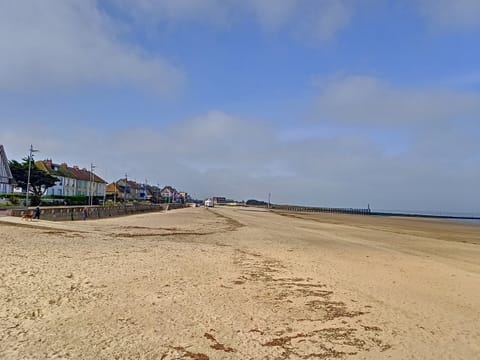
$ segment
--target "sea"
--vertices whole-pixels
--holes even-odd
[[[447,218],[454,221],[459,221],[471,223],[480,223],[480,212],[453,212],[445,211],[423,210],[403,210],[381,209],[372,209],[372,212],[376,213],[380,213],[400,215],[424,216],[427,217],[442,217]]]

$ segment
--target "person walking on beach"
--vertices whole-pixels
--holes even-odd
[[[88,216],[88,212],[86,207],[85,207],[82,212],[82,219],[85,220],[86,220]]]
[[[40,208],[37,206],[34,211],[34,219],[40,219]]]

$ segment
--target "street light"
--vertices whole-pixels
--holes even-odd
[[[144,201],[148,200],[147,199],[147,192],[148,184],[147,186],[148,182],[148,179],[145,179],[144,190]]]
[[[33,155],[33,153],[37,152],[40,150],[33,149],[33,145],[31,145],[29,150],[28,171],[27,185],[26,196],[26,201],[25,206],[28,207],[29,199],[30,184],[31,168],[31,162]]]

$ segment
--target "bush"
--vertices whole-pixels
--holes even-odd
[[[246,204],[248,205],[257,206],[265,206],[269,205],[264,201],[261,201],[253,199],[249,199],[251,200],[247,200]]]
[[[30,206],[39,206],[41,202],[41,198],[40,197],[36,195],[31,195],[33,196],[29,197],[30,202]]]
[[[20,204],[20,200],[18,196],[12,195],[10,195],[8,199],[9,201],[12,205],[16,205]]]
[[[87,196],[81,195],[77,195],[79,196],[75,196],[65,197],[65,201],[66,201],[68,205],[84,205],[88,203],[88,199]]]

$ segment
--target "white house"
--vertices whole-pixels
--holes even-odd
[[[15,182],[12,175],[11,171],[9,167],[8,161],[3,145],[0,145],[0,194],[5,193],[13,193],[13,190]]]
[[[55,185],[51,187],[46,190],[45,195],[71,196],[75,196],[76,182],[75,176],[68,170],[68,166],[65,164],[56,164],[51,161],[53,160],[45,160],[41,161],[36,161],[35,166],[41,170],[57,178],[58,180]]]
[[[87,196],[102,197],[105,195],[106,187],[106,182],[95,174],[85,169],[81,169],[77,166],[69,167],[66,163],[58,164],[53,163],[52,160],[46,160],[42,161],[37,161],[35,164],[38,168],[57,178],[58,180],[53,187],[48,188],[45,195],[72,196],[76,196],[80,195]]]

